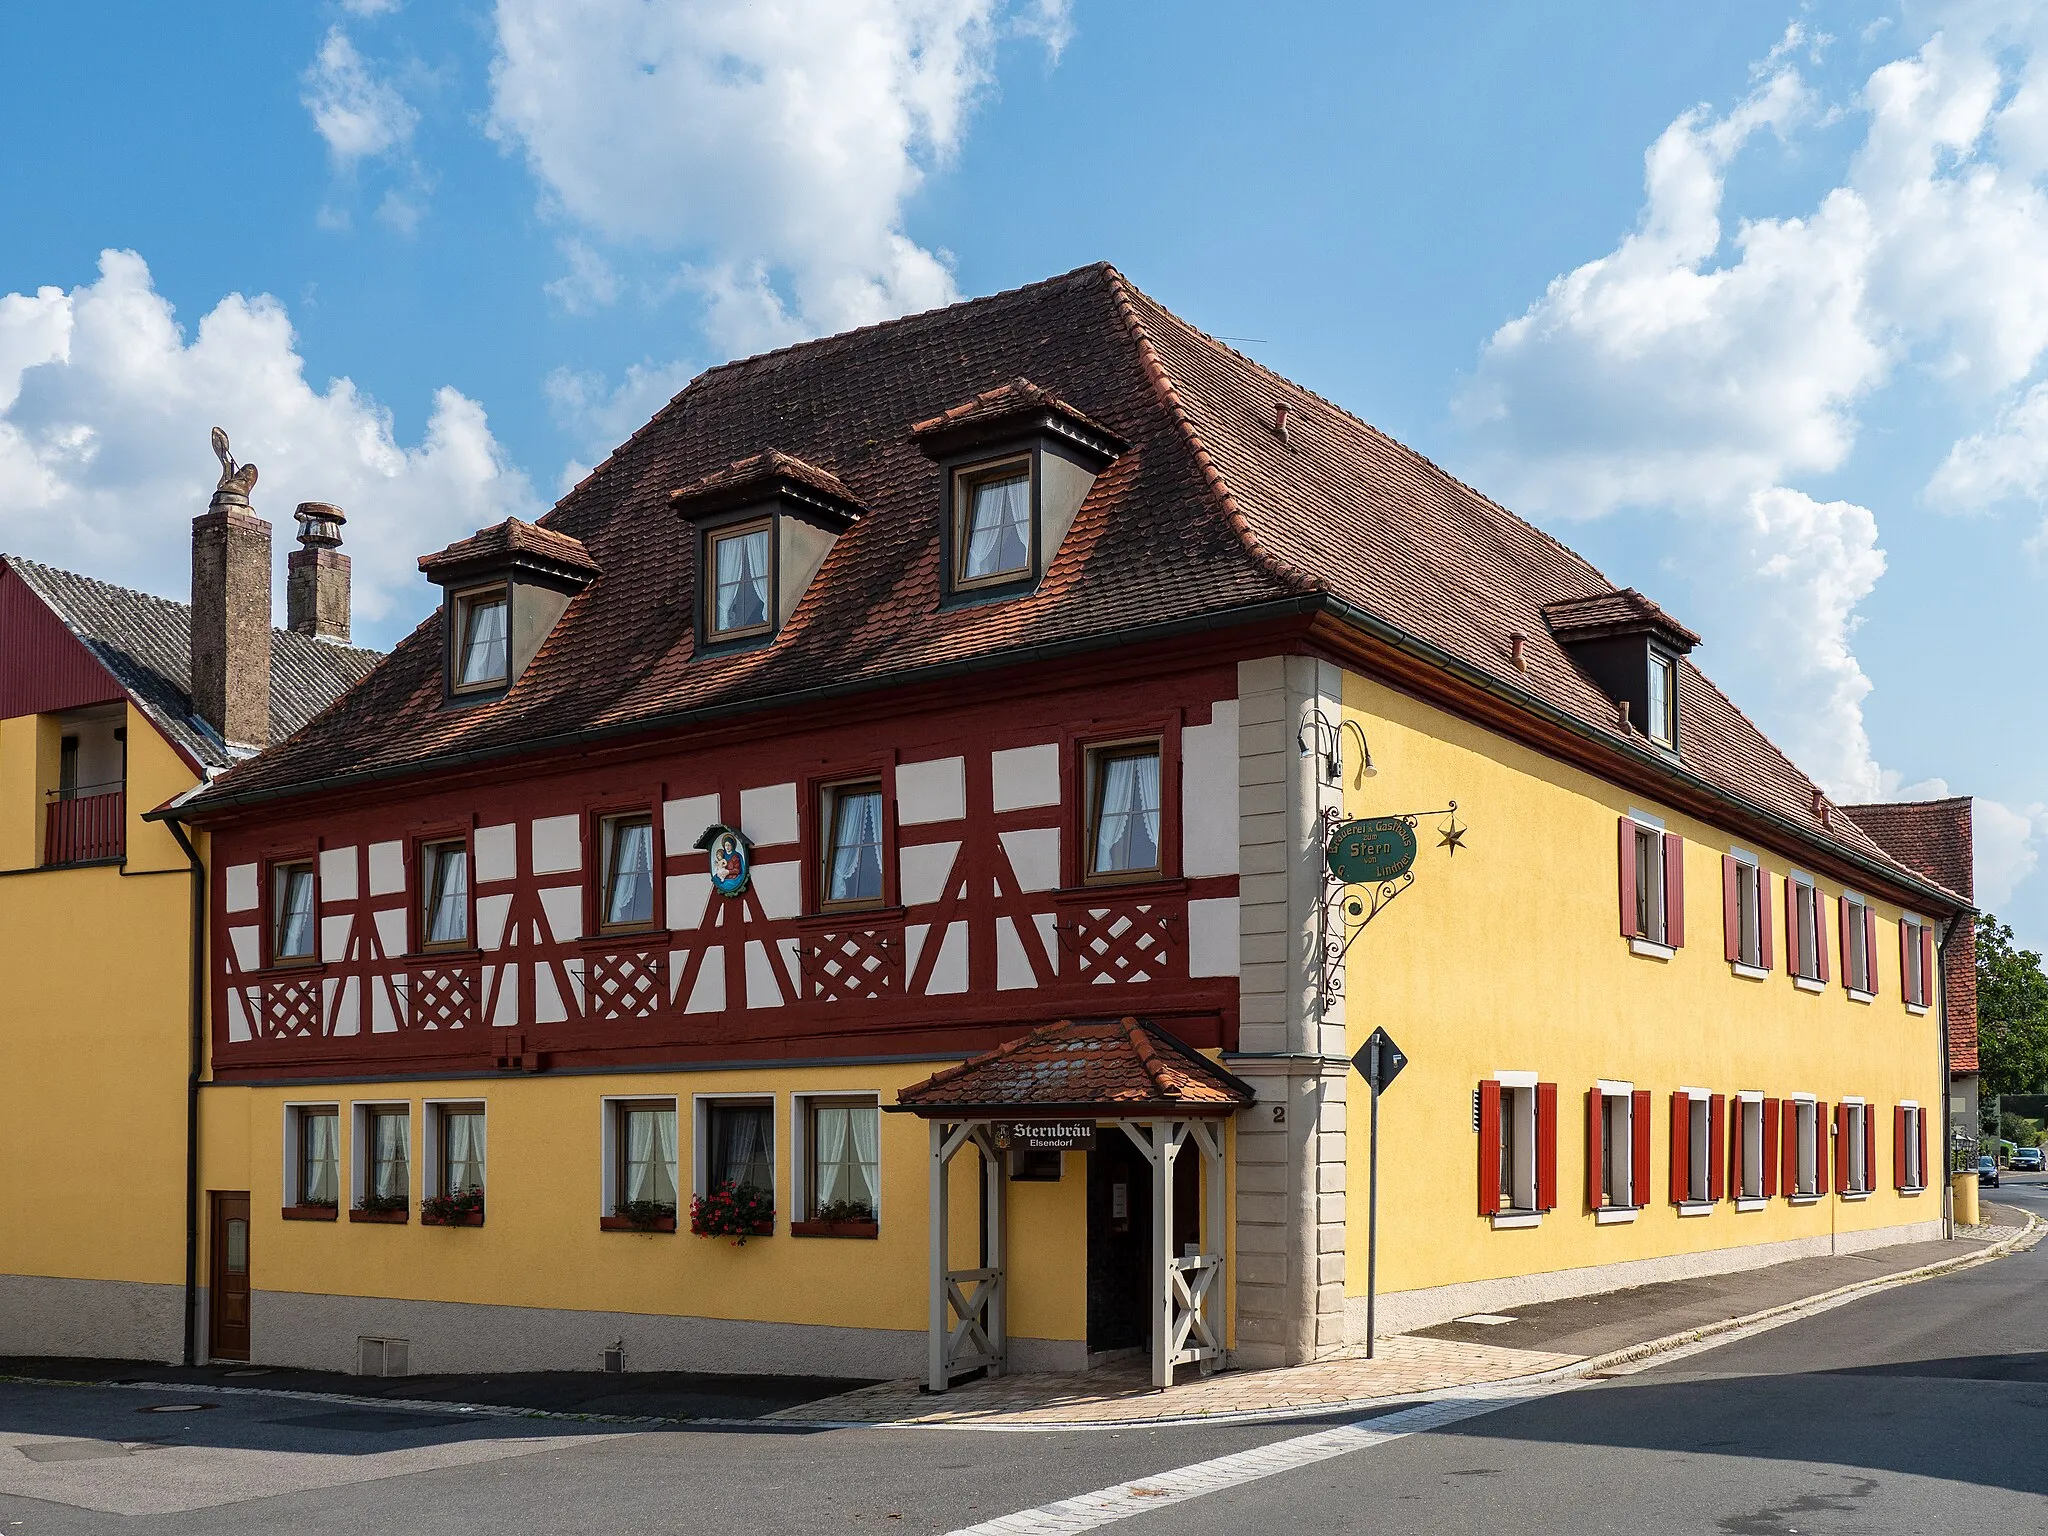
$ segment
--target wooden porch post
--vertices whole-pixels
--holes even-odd
[[[989,1303],[987,1329],[990,1351],[995,1358],[987,1370],[991,1377],[1007,1374],[1007,1181],[1001,1153],[994,1145],[993,1138],[984,1130],[976,1137],[982,1156],[989,1226],[987,1268],[997,1273]]]
[[[1152,1380],[1156,1388],[1172,1386],[1175,1322],[1175,1310],[1172,1290],[1174,1161],[1178,1146],[1177,1127],[1172,1122],[1152,1121],[1153,1226],[1152,1261]]]
[[[1204,1165],[1207,1229],[1203,1236],[1202,1250],[1215,1256],[1216,1273],[1209,1289],[1210,1317],[1219,1352],[1217,1358],[1202,1362],[1204,1375],[1222,1367],[1228,1345],[1227,1338],[1230,1310],[1226,1267],[1228,1238],[1225,1179],[1226,1159],[1224,1155],[1226,1122],[1218,1120],[1196,1127]]]
[[[946,1358],[949,1336],[946,1282],[949,1260],[949,1210],[947,1126],[939,1119],[930,1120],[929,1218],[929,1292],[927,1388],[933,1392],[944,1392],[950,1384]]]

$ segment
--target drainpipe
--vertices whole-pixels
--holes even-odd
[[[1973,920],[1973,915],[1967,911],[1958,914],[1945,924],[1936,947],[1936,969],[1940,978],[1939,993],[1940,1000],[1938,1040],[1942,1115],[1942,1186],[1941,1207],[1945,1241],[1955,1238],[1951,1169],[1953,1158],[1952,1098],[1951,1089],[1949,1036],[1950,1024],[1950,1003],[1946,975],[1946,956],[1958,923]]]
[[[187,857],[191,875],[189,1037],[188,1075],[186,1089],[186,1210],[184,1296],[184,1364],[189,1367],[199,1364],[197,1301],[198,1296],[199,1200],[199,1119],[200,1085],[203,1050],[206,875],[204,865],[180,821],[166,816],[165,823]]]

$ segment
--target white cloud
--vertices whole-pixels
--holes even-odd
[[[564,276],[545,285],[545,291],[569,314],[585,314],[607,307],[617,301],[622,287],[617,273],[602,255],[582,240],[570,239],[562,242],[560,249],[570,268]]]
[[[930,169],[955,153],[974,102],[992,82],[997,44],[1007,28],[1028,31],[1056,50],[1068,27],[1066,0],[1032,0],[1013,11],[1007,0],[790,0],[773,6],[718,0],[651,5],[641,0],[498,0],[491,131],[523,151],[553,210],[600,240],[681,255],[687,279],[708,302],[707,330],[718,346],[744,352],[948,302],[956,292],[944,260],[903,233],[904,209]]]
[[[616,387],[602,373],[556,368],[544,380],[544,389],[557,424],[577,441],[580,453],[594,461],[631,435],[686,386],[695,370],[685,361],[660,365],[645,361],[631,366]],[[558,490],[564,491],[588,472],[589,464],[579,460],[566,467]]]
[[[393,13],[400,8],[401,0],[341,0],[341,7],[347,14],[366,19]]]
[[[409,142],[420,116],[395,85],[377,77],[345,32],[338,26],[329,30],[305,77],[302,99],[339,170],[351,171],[359,162],[401,150]]]
[[[300,500],[332,501],[345,507],[359,636],[386,644],[412,626],[428,602],[414,563],[419,555],[511,513],[533,517],[539,509],[526,478],[506,461],[479,404],[448,387],[437,391],[423,438],[410,448],[398,442],[389,412],[343,377],[318,390],[308,383],[287,312],[274,297],[227,295],[186,335],[137,253],[103,252],[98,280],[78,287],[0,296],[0,548],[182,599],[186,592],[190,519],[204,509],[218,472],[207,445],[210,426],[226,426],[238,456],[259,464],[256,508],[274,524],[273,547],[280,574],[295,531],[290,509]]]
[[[1994,911],[2008,904],[2018,886],[2037,870],[2043,840],[2048,837],[2048,807],[2038,803],[2016,809],[1997,801],[1978,797],[1973,804],[1975,902],[1980,908]]]
[[[1534,306],[1493,334],[1456,409],[1477,450],[1477,478],[1553,519],[1652,511],[1680,519],[1694,623],[1707,637],[1716,669],[1810,773],[1841,799],[1873,796],[1884,781],[1861,720],[1870,684],[1852,652],[1857,607],[1884,570],[1871,511],[1807,495],[1800,482],[1841,468],[1851,456],[1871,398],[1911,365],[1969,406],[2020,387],[2048,352],[2048,202],[2034,180],[2048,165],[2048,50],[2025,51],[2003,12],[1969,11],[1951,30],[1871,73],[1856,104],[1866,132],[1839,180],[1799,216],[1740,220],[1726,230],[1727,171],[1766,134],[1790,141],[1838,114],[1815,98],[1792,59],[1819,44],[1794,28],[1769,54],[1749,95],[1723,116],[1701,108],[1681,114],[1647,151],[1642,216],[1612,252],[1555,279]],[[2011,403],[1993,431],[1958,445],[1928,493],[1945,504],[1967,504],[2001,489],[2039,496],[2048,484],[2048,403],[2029,394]]]

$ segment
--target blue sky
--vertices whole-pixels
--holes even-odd
[[[538,510],[698,369],[733,355],[1107,259],[1192,320],[1431,455],[1657,598],[1706,637],[1698,661],[1837,795],[1977,794],[1980,894],[2034,943],[2048,942],[2046,728],[2032,672],[2043,649],[2048,472],[2048,32],[2029,7],[1979,0],[1936,6],[1236,5],[1086,0],[579,0],[351,0],[319,5],[95,6],[0,59],[0,546],[177,595],[185,586],[185,524],[211,485],[205,427],[219,419],[264,472],[258,504],[281,525],[299,498],[347,506],[362,634],[388,644],[427,611],[413,557],[489,520]]]

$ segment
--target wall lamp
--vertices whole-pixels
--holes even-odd
[[[1300,755],[1307,758],[1312,752],[1322,756],[1325,781],[1333,783],[1341,782],[1343,765],[1343,741],[1346,731],[1355,736],[1361,763],[1357,778],[1375,777],[1377,772],[1363,728],[1354,720],[1347,719],[1335,727],[1320,710],[1313,710],[1304,721],[1297,738]]]

